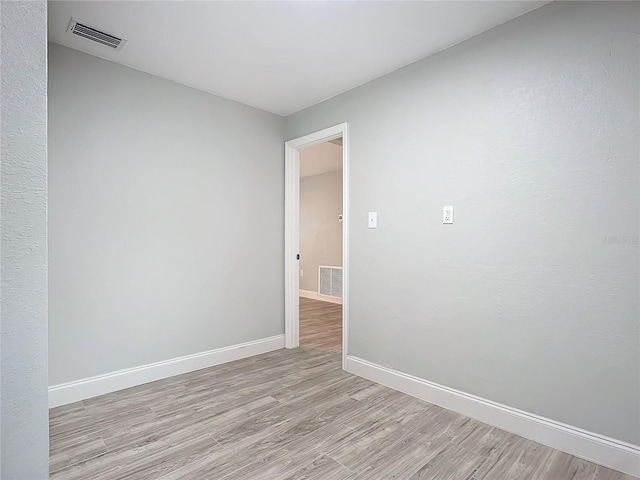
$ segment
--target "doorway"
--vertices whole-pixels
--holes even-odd
[[[348,163],[348,124],[344,123],[315,133],[289,141],[285,143],[285,342],[286,348],[297,348],[300,344],[300,186],[300,152],[306,148],[326,142],[338,143],[337,139],[342,139],[342,218],[335,221],[340,221],[342,236],[342,251],[341,288],[342,306],[335,302],[329,304],[334,316],[341,312],[341,343],[342,363],[344,369],[348,342],[348,294],[349,290],[348,245]],[[303,307],[308,302],[304,298]],[[334,295],[328,295],[324,300]],[[325,268],[333,265],[324,265]]]
[[[300,346],[332,353],[342,353],[342,230],[343,226],[342,209],[343,186],[342,181],[342,137],[333,140],[312,145],[300,149],[299,219],[299,268],[299,308]]]

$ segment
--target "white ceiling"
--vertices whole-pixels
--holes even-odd
[[[331,142],[324,142],[300,150],[300,177],[306,177],[336,171],[342,170],[342,146]]]
[[[543,5],[548,1],[389,1],[383,2],[341,1],[220,2],[190,1],[49,1],[49,40],[214,94],[281,115],[288,115],[334,96],[471,37]],[[119,52],[65,32],[72,16],[110,33],[127,38],[127,43]]]

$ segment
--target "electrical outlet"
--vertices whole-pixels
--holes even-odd
[[[443,224],[453,224],[453,206],[444,206],[443,209]]]
[[[300,277],[303,277],[304,276],[304,272],[301,268],[300,273]]]

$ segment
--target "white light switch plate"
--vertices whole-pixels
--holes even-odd
[[[368,215],[368,228],[373,229],[377,228],[377,212],[369,212]]]
[[[453,224],[453,206],[444,206],[443,209],[443,224]]]

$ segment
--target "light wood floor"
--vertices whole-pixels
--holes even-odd
[[[294,350],[281,350],[121,391],[51,410],[50,415],[51,479],[202,480],[206,479],[325,480],[443,479],[484,480],[620,480],[632,478],[524,439],[354,376],[341,370],[340,355],[314,349],[301,348]]]
[[[300,307],[299,311],[300,325],[300,345],[305,347],[317,349],[324,351],[340,353],[342,348],[342,305],[300,297]]]

